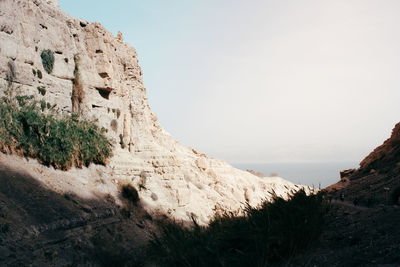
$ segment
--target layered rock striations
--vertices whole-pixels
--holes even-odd
[[[107,167],[101,169],[104,177],[116,184],[130,183],[140,189],[140,195],[143,205],[152,210],[158,210],[180,219],[189,219],[193,215],[202,223],[206,223],[213,215],[216,210],[237,210],[247,202],[254,206],[269,196],[268,192],[273,190],[280,195],[298,187],[278,177],[268,177],[260,178],[250,173],[236,169],[223,161],[209,158],[193,149],[180,145],[160,126],[155,115],[150,109],[143,81],[143,74],[139,64],[135,49],[123,41],[121,32],[115,37],[97,22],[92,23],[72,17],[61,10],[56,0],[2,0],[0,4],[0,80],[5,84],[10,62],[15,65],[15,74],[14,82],[19,88],[21,94],[34,95],[37,99],[56,104],[59,112],[68,114],[75,113],[86,119],[94,119],[107,130],[107,134],[114,142],[114,156]],[[51,50],[54,54],[54,67],[49,74],[43,67],[41,53],[45,50]],[[45,88],[45,94],[38,91],[38,87]],[[92,176],[99,172],[90,172],[85,175]]]

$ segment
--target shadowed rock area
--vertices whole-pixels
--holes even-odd
[[[141,207],[125,201],[123,206],[117,205],[112,197],[105,195],[99,199],[84,199],[72,194],[60,194],[49,189],[28,174],[0,165],[0,266],[24,266],[34,263],[35,266],[70,266],[77,265],[104,266],[134,266],[143,264],[145,252],[141,249],[148,241],[152,227],[152,218]]]
[[[358,169],[352,170],[342,171],[342,177],[341,181],[327,188],[328,191],[335,192],[337,198],[342,192],[346,200],[353,201],[355,200],[361,204],[367,205],[382,204],[399,204],[400,190],[400,123],[397,123],[392,132],[391,137],[386,140],[383,144],[375,149],[366,158],[362,160]]]

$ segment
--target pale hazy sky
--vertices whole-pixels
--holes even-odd
[[[182,144],[193,147],[210,156],[224,159],[232,163],[239,162],[359,161],[391,135],[391,130],[400,118],[400,1],[334,0],[295,1],[219,0],[149,0],[143,1],[59,0],[62,10],[89,21],[98,21],[115,34],[119,30],[124,34],[124,40],[136,48],[142,68],[151,107],[166,130]]]

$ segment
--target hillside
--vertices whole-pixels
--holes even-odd
[[[335,191],[337,197],[342,191],[345,195],[345,198],[350,201],[356,199],[361,203],[371,205],[380,203],[383,204],[391,204],[398,201],[400,194],[400,123],[397,123],[393,129],[390,137],[381,145],[375,149],[365,158],[361,161],[359,169],[342,171],[341,175],[342,177],[341,181],[327,188],[330,191]]]
[[[56,0],[1,0],[0,5],[0,96],[6,98],[11,87],[19,98],[12,101],[18,102],[29,96],[43,104],[42,115],[54,109],[54,118],[72,118],[95,123],[101,131],[112,143],[112,154],[107,150],[106,159],[70,164],[64,167],[35,158],[35,153],[19,153],[7,147],[0,152],[0,266],[217,266],[246,266],[250,261],[252,265],[301,266],[399,266],[400,249],[399,208],[395,205],[400,189],[400,123],[393,129],[392,136],[363,160],[359,169],[341,171],[342,180],[326,189],[327,193],[309,194],[312,189],[296,185],[279,177],[269,177],[237,169],[222,160],[212,159],[192,148],[183,146],[173,139],[158,122],[156,115],[150,109],[143,80],[143,75],[135,49],[124,41],[120,32],[115,36],[98,23],[75,18],[63,12]],[[38,132],[40,143],[52,136],[45,120],[47,132]],[[23,121],[20,131],[29,131],[29,122]],[[334,200],[344,193],[345,202]],[[94,146],[86,145],[88,150],[101,150]],[[154,249],[148,254],[149,239]],[[9,126],[3,118],[2,128]],[[78,155],[81,150],[70,150]],[[353,199],[361,205],[353,205]]]
[[[168,214],[174,218],[188,220],[194,215],[201,224],[206,224],[216,211],[237,211],[246,201],[255,206],[264,198],[269,196],[267,192],[273,189],[277,194],[284,194],[291,189],[296,189],[296,185],[277,177],[258,177],[248,172],[236,169],[222,160],[212,159],[194,149],[182,146],[171,137],[159,124],[156,116],[150,109],[143,81],[143,74],[139,64],[135,49],[123,41],[122,32],[115,37],[97,22],[90,22],[74,18],[61,10],[56,0],[27,0],[23,1],[7,0],[0,2],[0,83],[4,92],[7,85],[7,74],[14,73],[13,82],[20,95],[32,95],[39,101],[44,101],[57,109],[60,114],[68,115],[75,114],[83,119],[96,120],[100,127],[105,128],[106,134],[113,142],[113,156],[102,172],[105,180],[112,181],[115,185],[130,184],[139,189],[142,203],[149,212],[159,212]],[[98,179],[97,174],[87,174],[82,170],[84,180]],[[54,174],[41,175],[41,179],[55,179]],[[83,189],[93,190],[83,183]]]

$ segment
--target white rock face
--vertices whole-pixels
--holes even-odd
[[[77,19],[61,11],[56,0],[1,0],[0,5],[0,80],[4,85],[6,76],[9,71],[8,61],[14,61],[16,69],[15,83],[21,86],[21,91],[54,104],[64,113],[79,113],[82,117],[97,119],[100,125],[108,130],[108,134],[115,142],[114,156],[109,165],[104,171],[110,180],[115,180],[119,184],[130,183],[141,189],[139,193],[145,207],[149,210],[156,210],[167,213],[176,218],[187,220],[193,215],[197,217],[200,223],[207,223],[216,210],[238,210],[247,200],[252,206],[269,196],[268,191],[274,189],[277,194],[285,194],[290,190],[296,188],[294,184],[277,177],[268,177],[260,178],[247,172],[236,169],[222,160],[212,159],[178,143],[160,126],[155,115],[150,109],[135,49],[123,41],[121,32],[115,37],[97,22],[91,23]],[[42,64],[41,52],[47,49],[53,50],[55,59],[54,68],[50,74],[45,71]],[[46,88],[46,93],[43,97],[37,90],[38,85]],[[42,74],[42,79],[37,76],[38,69]]]

